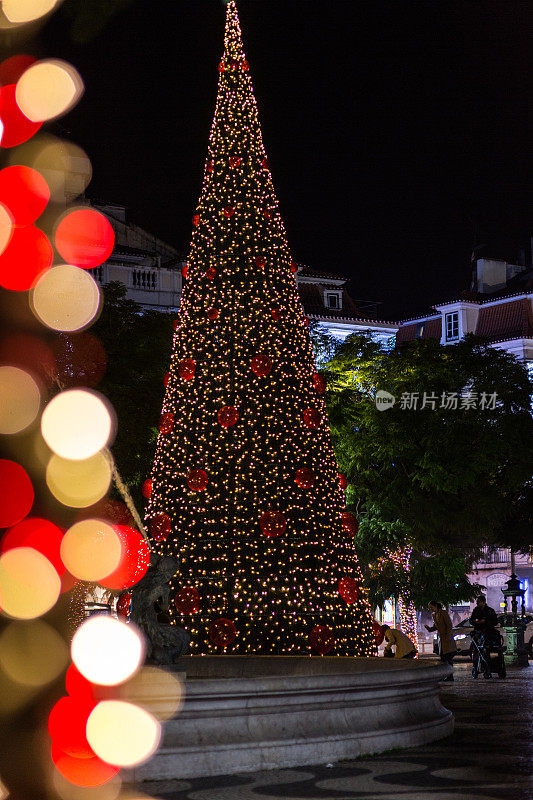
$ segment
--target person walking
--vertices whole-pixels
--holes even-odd
[[[382,629],[384,633],[387,644],[384,651],[384,657],[392,657],[392,647],[395,647],[394,657],[404,659],[413,659],[418,651],[412,641],[401,631],[397,629],[392,629],[389,625],[384,625]]]
[[[438,601],[432,600],[429,604],[429,609],[433,616],[434,626],[425,626],[427,631],[437,631],[439,638],[439,653],[441,661],[448,663],[453,667],[453,660],[457,651],[454,639],[452,633],[452,624],[451,619],[448,613]],[[454,681],[453,673],[443,680],[447,681]]]

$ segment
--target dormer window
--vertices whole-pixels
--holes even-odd
[[[420,322],[416,324],[415,334],[415,338],[423,338],[425,329],[425,322]]]
[[[324,299],[325,299],[325,306],[330,309],[341,309],[341,292],[333,291],[326,291]]]
[[[445,321],[446,341],[453,341],[459,339],[459,312],[452,312],[445,315]]]

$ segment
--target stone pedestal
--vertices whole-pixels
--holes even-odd
[[[331,762],[398,747],[417,746],[449,735],[453,729],[453,716],[440,702],[437,683],[450,673],[450,667],[444,664],[432,665],[419,661],[325,657],[265,657],[214,656],[181,658],[178,670],[186,672],[185,701],[177,717],[164,723],[164,733],[160,748],[151,760],[130,773],[130,779],[136,781],[198,777]],[[153,686],[151,693],[160,706],[164,699]]]

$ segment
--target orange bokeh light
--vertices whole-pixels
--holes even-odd
[[[41,274],[50,268],[53,258],[53,252],[52,247],[46,235],[33,225],[15,229],[7,246],[0,256],[0,285],[7,289],[18,291],[30,290]]]
[[[108,764],[97,757],[87,758],[77,758],[70,756],[55,745],[53,745],[51,753],[56,769],[60,772],[62,776],[75,785],[90,788],[100,786],[108,782],[119,772],[119,768]]]
[[[31,224],[42,214],[50,198],[50,190],[45,180],[38,171],[26,166],[16,165],[0,169],[0,201],[11,213],[15,226],[25,226]]]
[[[67,213],[60,222],[56,230],[55,237],[56,248],[66,262],[82,268],[89,269],[100,265],[107,259],[113,250],[115,236],[112,226],[104,215],[99,212],[89,208],[80,208]]]

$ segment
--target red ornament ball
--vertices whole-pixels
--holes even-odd
[[[280,309],[278,308],[272,308],[271,311],[271,315],[274,321],[278,322],[282,320],[282,313]]]
[[[376,620],[372,620],[372,624],[375,642],[378,647],[381,645],[385,637],[385,633],[383,629],[383,626],[379,624]]]
[[[260,516],[259,521],[262,533],[266,536],[271,538],[283,535],[287,527],[287,523],[284,515],[280,512],[266,512]]]
[[[269,167],[269,162],[267,157],[266,156],[262,158],[261,165],[264,169],[268,169]]]
[[[179,590],[175,596],[175,605],[178,611],[183,614],[189,614],[196,613],[199,609],[201,600],[200,595],[194,587],[184,587]]]
[[[293,260],[291,262],[290,268],[291,266],[291,272],[294,274],[298,272],[299,267],[297,263]]]
[[[249,70],[249,62],[245,59],[243,59],[241,63],[241,67],[244,72],[248,72]]]
[[[262,256],[254,256],[254,261],[257,267],[262,268],[266,265],[266,259]]]
[[[219,423],[222,427],[229,428],[235,425],[239,418],[239,414],[237,409],[233,406],[224,406],[217,412],[217,419]]]
[[[223,618],[219,618],[210,624],[208,632],[212,643],[216,646],[225,648],[231,644],[235,640],[237,633],[234,623],[231,620]]]
[[[171,521],[169,516],[164,513],[157,513],[150,521],[150,536],[156,541],[165,541],[170,533],[171,531]]]
[[[338,473],[338,477],[339,485],[341,490],[344,491],[347,489],[348,483],[346,476],[340,473]]]
[[[219,62],[218,69],[219,73],[223,73],[225,71],[226,65],[224,60],[222,60]]]
[[[263,212],[264,219],[271,220],[273,215],[271,210],[270,209],[265,209]]]
[[[312,488],[314,481],[314,474],[311,469],[304,467],[297,469],[295,476],[295,481],[299,487],[306,490]]]
[[[254,374],[259,377],[265,377],[271,372],[273,365],[271,359],[267,356],[262,354],[258,354],[251,359],[250,364],[251,369]]]
[[[195,214],[192,218],[192,222],[193,226],[197,227],[199,225],[200,221],[200,216],[199,214]]]
[[[230,218],[234,215],[235,211],[236,210],[232,207],[228,207],[230,206],[224,208],[223,213],[226,218]]]
[[[306,408],[302,414],[304,423],[306,427],[313,429],[317,429],[320,425],[322,418],[320,414],[317,409],[311,408]]]
[[[320,655],[325,655],[334,648],[335,640],[332,630],[327,626],[319,625],[315,625],[309,635],[309,641],[312,648],[314,650]]]
[[[163,380],[163,381],[165,388],[167,387],[170,379],[170,372],[167,372],[164,377]]]
[[[316,372],[313,376],[313,384],[314,388],[319,395],[324,395],[326,388],[326,382],[323,376]]]
[[[214,169],[214,160],[211,160],[207,162],[207,172],[209,173],[213,173]]]
[[[143,496],[147,499],[150,499],[152,493],[153,487],[153,483],[152,479],[148,479],[143,482],[142,487],[142,492]]]
[[[174,414],[170,412],[166,412],[161,415],[159,423],[159,431],[163,434],[167,434],[171,432],[173,428],[174,424]]]
[[[209,320],[216,320],[219,316],[219,310],[213,307],[209,307],[206,312],[206,315]]]
[[[183,266],[181,270],[182,277],[184,280],[187,276],[188,272],[188,266],[187,264]]]
[[[179,325],[179,319],[177,318],[173,320],[173,328],[175,332],[178,329]]]
[[[208,268],[204,274],[204,275],[207,279],[212,280],[216,277],[217,273],[217,270],[213,267],[209,267],[211,268]]]
[[[231,157],[229,160],[229,166],[232,168],[236,168],[240,165],[242,161],[242,157]]]
[[[132,596],[131,592],[126,592],[120,596],[117,602],[116,607],[116,612],[118,617],[124,619],[128,619],[131,611]]]
[[[304,316],[302,322],[303,326],[305,327],[309,327],[310,322],[308,317],[306,316]]]
[[[178,363],[178,370],[180,377],[184,380],[191,380],[195,377],[195,372],[196,362],[192,359],[184,359]]]
[[[351,604],[357,601],[359,596],[359,590],[356,581],[351,577],[344,577],[339,580],[338,590],[341,597],[347,604]]]
[[[348,511],[343,511],[341,514],[341,519],[342,525],[345,531],[351,536],[355,536],[358,532],[359,524],[357,519],[354,514]]]
[[[208,477],[207,473],[203,470],[199,469],[195,469],[190,471],[187,476],[187,481],[188,485],[191,490],[196,492],[205,490],[207,486],[208,482]]]

